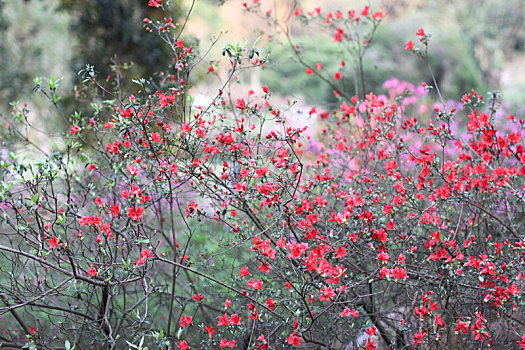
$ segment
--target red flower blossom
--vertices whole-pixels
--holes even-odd
[[[138,221],[142,219],[143,215],[144,209],[138,206],[135,206],[128,209],[128,217],[129,217],[133,220]]]
[[[57,238],[54,234],[52,239],[48,239],[48,241],[51,245],[47,248],[53,250],[51,249],[57,248],[59,247],[59,243]]]
[[[302,341],[302,337],[300,337],[298,336],[298,332],[294,332],[294,333],[289,335],[286,339],[286,340],[288,343],[289,344],[297,347],[301,345]]]
[[[160,7],[162,5],[161,0],[149,0],[148,6],[155,7]]]
[[[269,298],[270,299],[266,299],[266,305],[267,305],[269,309],[274,310],[275,308],[275,301],[273,299]]]
[[[70,134],[74,135],[75,134],[79,131],[81,130],[79,126],[77,125],[71,125],[70,128]]]
[[[321,287],[320,291],[321,293],[320,297],[319,298],[320,301],[330,301],[335,295],[335,290],[331,287],[327,286],[329,287],[324,286],[326,287]]]
[[[376,344],[370,337],[369,339],[368,337],[367,342],[365,346],[366,350],[374,350],[378,349],[376,348]]]
[[[121,214],[120,208],[118,202],[117,204],[111,205],[109,209],[112,216],[116,217]]]
[[[88,269],[88,274],[92,276],[96,276],[97,275],[97,271],[94,265],[95,264],[91,264],[89,271]]]
[[[395,268],[391,270],[391,274],[397,281],[397,279],[401,279],[408,278],[407,274],[406,269],[399,267],[395,267]]]
[[[382,19],[383,15],[383,13],[379,11],[377,12],[376,12],[372,15],[373,19],[378,20]]]
[[[240,323],[241,318],[242,317],[240,317],[236,314],[232,314],[230,318],[230,324],[233,325],[241,325],[241,321]]]
[[[236,108],[242,110],[244,110],[246,108],[246,104],[244,100],[245,99],[240,98],[238,100],[237,98]]]
[[[184,315],[180,317],[180,327],[183,328],[191,324],[192,322],[192,317],[187,315]]]
[[[224,316],[219,316],[219,320],[217,325],[220,326],[229,326],[230,324],[228,318],[228,314],[226,313],[225,312]]]
[[[309,247],[308,243],[289,243],[285,246],[292,252],[287,255],[288,258],[300,258],[301,255],[306,252],[306,251]]]
[[[240,273],[242,278],[246,277],[247,276],[251,275],[248,270],[248,268],[249,267],[245,266],[241,268]]]
[[[207,331],[209,338],[212,338],[213,334],[215,333],[216,329],[208,325],[205,328],[206,332]]]
[[[222,339],[219,345],[220,345],[221,348],[229,347],[230,348],[234,348],[237,344],[235,340],[227,341],[226,339]]]
[[[259,280],[254,281],[253,278],[251,280],[247,282],[248,287],[259,290],[262,290],[262,282]]]
[[[178,345],[179,349],[182,350],[188,350],[189,348],[189,347],[186,341],[184,340],[180,340],[179,344]]]
[[[460,331],[466,334],[468,332],[469,324],[468,322],[461,321],[461,319],[458,319],[457,324],[457,328],[456,326],[455,332],[457,333]]]

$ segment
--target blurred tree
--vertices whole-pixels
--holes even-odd
[[[398,18],[391,23],[386,22],[377,30],[374,41],[365,57],[364,67],[367,91],[384,92],[383,82],[393,77],[417,84],[424,82],[431,84],[432,78],[425,61],[405,51],[403,43],[410,37],[412,30],[406,18]],[[464,92],[473,89],[484,91],[490,88],[482,80],[482,71],[471,53],[473,49],[471,42],[461,39],[455,31],[440,30],[433,36],[429,57],[431,67],[445,99],[461,96]],[[305,68],[296,61],[288,46],[275,43],[270,53],[271,60],[265,73],[261,78],[263,83],[273,87],[274,91],[288,96],[289,91],[297,91],[310,101],[316,103],[337,101],[328,85],[319,85],[313,76],[305,74]],[[304,52],[315,52],[315,55],[304,57],[313,68],[316,62],[323,62],[323,72],[329,77],[339,69],[339,63],[348,57],[347,53],[335,43],[319,35],[305,35],[293,38],[303,48]],[[356,94],[355,78],[357,73],[353,71],[352,65],[348,61],[344,76],[338,83],[351,95]],[[325,63],[331,61],[331,66]],[[292,96],[298,99],[302,96]]]
[[[6,10],[6,4],[4,1],[0,1],[0,83],[0,101],[11,101],[17,98],[17,92],[22,91],[23,82],[31,81],[30,70],[20,69],[15,68],[24,62],[21,62],[15,65],[16,57],[15,48],[9,44],[10,40],[9,29],[10,24]],[[18,44],[22,44],[21,42],[17,42]]]
[[[72,17],[71,27],[78,39],[78,44],[75,50],[75,57],[73,61],[73,68],[77,71],[83,68],[88,64],[95,66],[95,70],[104,77],[110,74],[112,70],[116,72],[118,78],[129,77],[135,78],[140,77],[148,78],[160,68],[167,67],[171,58],[169,49],[160,43],[161,39],[155,35],[151,35],[143,28],[142,19],[147,17],[153,20],[159,18],[162,13],[155,8],[149,7],[147,1],[127,0],[61,0],[60,9],[69,13]],[[174,20],[180,16],[180,6],[171,6],[176,9],[172,15]]]
[[[27,98],[33,86],[33,79],[37,76],[54,76],[58,79],[62,79],[62,83],[67,87],[70,83],[69,61],[72,55],[70,47],[74,41],[68,30],[70,19],[66,12],[59,13],[55,11],[59,0],[31,1],[0,0],[0,100],[5,102],[0,107],[0,111],[8,107],[7,102],[19,99],[29,102]]]
[[[501,71],[504,64],[518,55],[525,53],[525,2],[521,0],[471,0],[467,1],[447,0],[436,1],[420,0],[401,0],[395,7],[394,17],[401,19],[413,13],[425,14],[434,19],[435,24],[447,22],[452,23],[459,28],[459,32],[464,40],[469,42],[469,45],[472,49],[471,53],[482,71],[483,82],[493,88],[499,88]]]
[[[373,43],[366,55],[364,64],[367,90],[380,91],[383,80],[395,77],[410,81],[418,85],[421,81],[432,82],[425,63],[407,54],[402,44],[414,36],[415,31],[421,26],[432,35],[429,56],[431,66],[445,98],[457,96],[473,88],[482,91],[502,88],[501,74],[508,62],[525,54],[525,1],[521,0],[500,1],[496,0],[474,0],[470,1],[444,0],[435,1],[423,0],[383,0],[383,5],[392,10],[384,23],[380,26]],[[283,94],[289,91],[300,91],[305,97],[317,102],[334,100],[330,89],[324,86],[320,92],[318,85],[310,83],[313,78],[304,74],[304,67],[298,64],[290,63],[289,47],[276,44],[272,49],[271,58],[275,64],[268,64],[270,69],[263,78],[263,83],[278,86],[273,89]],[[316,52],[317,56],[308,61],[313,64],[317,61],[327,61],[338,51],[331,40],[323,40],[317,37],[310,37],[296,26],[293,32],[294,40],[304,46],[306,52]],[[350,93],[355,90],[353,77],[350,70],[340,82]],[[337,70],[338,66],[324,67],[331,72]],[[342,6],[343,1],[334,1],[332,5]],[[344,52],[339,52],[340,59],[344,59]]]

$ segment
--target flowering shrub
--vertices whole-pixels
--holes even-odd
[[[487,98],[472,90],[461,98],[461,112],[442,103],[428,109],[430,84],[419,87],[395,80],[384,82],[390,96],[368,93],[362,76],[354,94],[340,89],[337,82],[350,64],[362,72],[366,51],[384,14],[366,7],[358,11],[324,13],[320,7],[311,12],[295,9],[292,15],[307,25],[318,20],[337,44],[346,45],[356,56],[336,72],[324,72],[321,62],[308,62],[288,37],[307,74],[313,74],[332,87],[340,102],[332,111],[313,106],[309,114],[317,120],[318,132],[287,124],[287,111],[271,102],[271,86],[230,98],[224,89],[242,68],[265,64],[257,48],[231,44],[222,50],[229,76],[209,105],[191,105],[189,77],[199,58],[171,20],[143,19],[148,31],[160,35],[172,50],[174,60],[160,82],[135,81],[141,91],[134,97],[100,83],[91,67],[83,71],[84,88],[79,95],[92,100],[93,114],[64,117],[70,127],[52,153],[46,153],[31,139],[28,108],[15,103],[3,137],[12,147],[8,158],[1,161],[2,257],[1,293],[4,333],[0,337],[4,347],[65,348],[203,348],[272,349],[291,348],[320,349],[439,348],[525,348],[523,302],[525,242],[523,238],[525,155],[522,119],[508,115],[509,132],[496,129],[496,95]],[[426,60],[430,36],[421,28],[405,47]],[[37,86],[56,106],[59,102],[55,80]],[[249,10],[273,18],[254,1],[243,5]],[[161,8],[167,4],[160,0],[149,0],[149,5]],[[207,70],[213,75],[218,66]]]

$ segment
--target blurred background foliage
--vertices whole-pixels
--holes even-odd
[[[525,74],[516,67],[525,61],[525,4],[522,0],[496,1],[441,1],[406,1],[385,1],[385,5],[393,9],[380,26],[366,55],[364,65],[367,91],[383,92],[382,83],[392,77],[418,84],[424,82],[431,83],[431,77],[425,62],[404,50],[404,43],[410,39],[417,43],[414,33],[420,26],[432,35],[429,53],[430,63],[445,99],[458,99],[471,88],[481,91],[498,90],[503,93],[504,100],[510,103],[522,103],[522,96],[519,92],[525,85]],[[328,86],[317,86],[316,78],[304,74],[304,67],[290,62],[296,62],[287,43],[274,41],[270,47],[272,61],[262,78],[263,82],[283,94],[296,91],[313,103],[335,100]],[[345,58],[344,52],[338,48],[339,44],[320,34],[313,36],[298,25],[291,32],[295,34],[294,41],[304,47],[306,61],[313,65],[320,61],[330,76],[337,71],[339,62]],[[347,74],[341,82],[351,94],[355,91],[353,77]],[[322,12],[339,9],[337,1],[327,1]],[[305,1],[310,7],[304,6],[305,10],[314,8],[316,1]],[[355,8],[360,9],[364,2],[354,1]],[[373,1],[374,9],[382,9],[381,5]],[[336,66],[326,66],[325,62],[330,62]]]
[[[126,77],[150,77],[155,72],[166,67],[171,58],[171,52],[157,35],[153,35],[145,31],[143,25],[143,18],[159,19],[166,15],[159,9],[148,6],[148,1],[126,0],[60,0],[56,11],[67,13],[70,17],[70,30],[75,36],[74,54],[71,66],[74,71],[80,70],[88,63],[94,67],[104,77],[115,72],[124,83]],[[177,19],[181,13],[176,1],[172,1],[172,11],[171,16]],[[122,68],[127,68],[129,73],[122,72]]]
[[[100,80],[104,80],[109,74],[116,79],[118,84],[123,90],[130,90],[131,79],[148,78],[156,72],[167,68],[171,60],[171,52],[158,36],[144,31],[142,18],[160,19],[165,15],[161,10],[147,6],[147,1],[122,0],[0,0],[0,98],[3,102],[0,111],[5,111],[9,101],[23,99],[32,101],[34,109],[40,110],[47,103],[30,94],[34,77],[39,76],[61,78],[62,107],[70,113],[73,104],[73,85],[81,81],[76,74],[88,64],[94,66]],[[176,21],[180,14],[180,8],[176,0],[171,2],[170,14]]]
[[[60,91],[65,110],[71,113],[67,106],[74,103],[73,85],[80,82],[77,72],[87,64],[94,65],[101,80],[110,74],[121,84],[143,77],[148,78],[156,71],[166,68],[170,62],[170,53],[157,36],[147,33],[143,27],[142,18],[161,19],[164,15],[142,0],[0,0],[0,87],[1,111],[6,112],[8,102],[12,100],[28,101],[41,120],[49,114],[39,99],[30,93],[34,76],[54,76],[62,79]],[[404,50],[404,43],[410,39],[416,41],[414,33],[421,26],[431,35],[430,58],[432,67],[445,98],[459,99],[463,93],[473,88],[485,93],[491,89],[503,92],[503,102],[520,103],[525,82],[525,72],[520,68],[525,62],[525,2],[521,0],[500,1],[496,0],[377,0],[369,3],[374,10],[393,8],[377,31],[374,41],[366,55],[364,65],[367,91],[383,92],[382,83],[393,77],[417,84],[431,81],[426,64]],[[264,71],[245,76],[240,86],[253,88],[261,84],[267,84],[275,94],[299,99],[309,104],[329,103],[334,100],[331,89],[315,82],[294,59],[290,47],[277,35],[272,41],[265,37],[262,43],[270,59]],[[243,13],[242,1],[233,0],[221,1],[225,5],[218,7],[216,0],[197,0],[195,4],[190,22],[187,27],[188,32],[200,45],[200,52],[207,52],[210,36],[224,33],[217,48],[204,58],[206,62],[220,59],[221,43],[249,40],[253,42],[260,33],[260,28],[268,29],[264,20]],[[330,77],[337,69],[340,60],[348,59],[331,37],[310,33],[296,24],[292,29],[293,41],[302,45],[310,63],[323,62]],[[296,6],[307,11],[321,5],[323,12],[361,8],[369,2],[361,0],[287,0],[261,2],[263,8],[275,7],[274,14],[286,15]],[[177,0],[172,7],[174,20],[183,20],[192,0]],[[209,91],[205,63],[195,76],[198,92]],[[348,70],[341,82],[350,93],[354,93],[354,82]]]
[[[403,49],[406,38],[413,37],[414,31],[405,23],[406,19],[402,18],[387,22],[380,26],[364,60],[364,73],[367,90],[377,93],[385,92],[382,86],[383,82],[393,77],[415,83],[426,82],[431,83],[432,78],[424,60],[408,53]],[[453,98],[458,99],[463,93],[473,89],[483,91],[489,89],[489,82],[483,80],[483,73],[478,63],[470,53],[472,48],[469,43],[459,39],[454,30],[449,28],[436,34],[432,31],[433,38],[430,51],[430,62],[438,84],[446,99]],[[267,70],[262,76],[262,81],[279,93],[300,92],[302,96],[315,103],[332,102],[335,98],[330,87],[319,86],[317,77],[305,74],[305,68],[298,64],[283,64],[284,61],[291,62],[295,60],[290,51],[290,47],[274,43],[269,56],[273,58]],[[338,48],[339,44],[328,41],[321,35],[314,36],[298,36],[295,40],[300,43],[305,55],[306,60],[313,68],[317,62],[323,63],[323,71],[331,77],[338,69],[340,62],[346,58],[346,51]],[[351,94],[355,94],[354,79],[350,69],[345,69],[346,75],[339,83]]]
[[[73,56],[73,45],[77,42],[69,29],[70,23],[70,17],[67,13],[57,12],[58,0],[40,1],[26,1],[0,0],[0,91],[1,109],[6,108],[9,101],[28,96],[35,76],[52,75],[65,78],[64,85],[71,85],[70,62]]]

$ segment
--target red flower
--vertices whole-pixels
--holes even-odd
[[[336,72],[333,77],[335,81],[336,80],[337,81],[341,79],[343,75],[341,72]]]
[[[118,203],[114,205],[111,205],[109,209],[111,213],[111,215],[116,217],[117,216],[121,214],[120,208]]]
[[[460,331],[466,334],[468,332],[469,324],[468,322],[460,321],[462,320],[458,319],[457,326],[455,330],[456,334],[457,333]]]
[[[373,19],[378,20],[379,20],[383,17],[383,13],[378,11],[379,12],[376,12],[372,15]]]
[[[237,98],[236,108],[239,109],[244,110],[246,108],[246,104],[244,100],[245,99],[240,98],[238,100]]]
[[[245,266],[241,268],[240,273],[242,278],[246,277],[247,276],[251,275],[248,270],[248,268],[249,267]]]
[[[320,301],[329,301],[335,296],[335,292],[333,288],[328,286],[328,287],[325,286],[320,289],[321,294],[319,298]]]
[[[149,0],[148,6],[155,7],[160,7],[162,5],[161,0]]]
[[[426,35],[423,29],[424,28],[419,28],[416,33],[417,37],[418,36],[424,37]]]
[[[444,328],[445,327],[445,323],[441,316],[440,315],[436,315],[436,317],[435,324],[441,328]]]
[[[407,274],[406,269],[399,267],[395,267],[395,268],[391,270],[391,274],[396,280],[399,279],[408,278]]]
[[[179,349],[182,350],[188,350],[189,348],[189,347],[186,341],[185,340],[181,340],[178,345]]]
[[[192,213],[193,213],[197,210],[198,204],[193,201],[187,205],[187,209],[185,211],[188,219],[190,217]]]
[[[385,262],[389,260],[390,258],[389,254],[385,252],[381,252],[377,254],[377,259]]]
[[[133,108],[129,108],[124,110],[120,113],[120,116],[127,118],[130,118],[133,114],[134,111]],[[156,0],[154,1],[158,1],[159,5],[161,0]],[[151,0],[150,1],[151,3]]]
[[[525,349],[525,335],[523,335],[521,339],[522,340],[517,341],[517,342],[521,349]]]
[[[75,134],[79,131],[80,131],[80,127],[77,125],[71,125],[70,128],[70,134],[74,135]]]
[[[262,290],[262,282],[259,280],[254,281],[253,278],[251,280],[247,282],[248,287],[255,289]]]
[[[289,243],[285,246],[292,252],[287,255],[288,258],[299,258],[302,254],[306,252],[306,251],[309,247],[308,243]]]
[[[254,178],[257,179],[261,177],[265,176],[268,171],[268,168],[265,166],[264,166],[257,169],[255,170],[256,176],[255,174]]]
[[[186,133],[190,133],[192,129],[192,127],[187,123],[182,123],[180,127],[179,127],[181,131],[181,137],[185,135]]]
[[[219,320],[217,325],[220,326],[229,326],[230,324],[228,320],[228,316],[226,312],[224,315],[225,316],[219,316]]]
[[[126,170],[130,175],[135,176],[139,174],[140,169],[135,166],[136,165],[131,164],[126,166]]]
[[[235,340],[227,341],[226,339],[222,339],[220,343],[220,347],[223,348],[227,347],[231,348],[234,348],[237,344]]]
[[[405,50],[413,50],[415,49],[412,41],[410,39],[409,41],[405,43]]]
[[[290,336],[286,338],[287,343],[294,346],[300,346],[302,342],[302,337],[299,337],[297,332],[293,332],[295,333],[288,335]]]
[[[370,338],[368,338],[367,340],[366,347],[365,345],[366,350],[376,350],[376,343]]]
[[[347,307],[345,307],[345,308],[341,314],[340,313],[340,317],[349,317],[350,313],[350,309]]]
[[[184,315],[180,317],[180,327],[183,328],[191,324],[192,322],[192,317],[187,315]]]
[[[232,314],[230,318],[230,321],[231,325],[241,325],[241,321],[240,323],[241,318],[242,317],[240,317],[236,314]]]
[[[416,346],[424,342],[424,339],[423,339],[426,334],[427,333],[419,329],[418,333],[416,333],[413,337],[415,347]]]
[[[148,257],[152,257],[153,256],[151,251],[147,249],[142,249],[140,258],[136,261],[135,262],[135,266],[143,265],[146,261]]]
[[[306,71],[306,74],[311,75],[315,74],[314,73],[313,69],[310,67],[308,67]]]
[[[133,220],[137,221],[142,219],[143,214],[144,210],[143,208],[137,206],[136,208],[135,206],[128,209],[128,217],[129,217]]]
[[[59,248],[57,247],[59,247],[59,243],[57,239],[56,234],[55,236],[54,234],[52,239],[48,239],[48,241],[51,245],[47,248],[49,249]]]
[[[88,274],[92,276],[96,276],[97,275],[97,271],[94,265],[95,264],[91,264],[90,269],[88,272]]]
[[[372,336],[376,335],[377,331],[377,328],[373,326],[368,328],[367,328],[365,332],[367,334],[371,336]]]
[[[209,338],[212,338],[213,335],[216,330],[216,329],[212,327],[211,328],[208,324],[205,328],[206,331],[208,332]]]
[[[340,313],[340,317],[346,317],[353,316],[355,318],[359,316],[359,311],[358,311],[354,309],[350,309],[347,307],[345,307],[345,308],[341,314]]]

